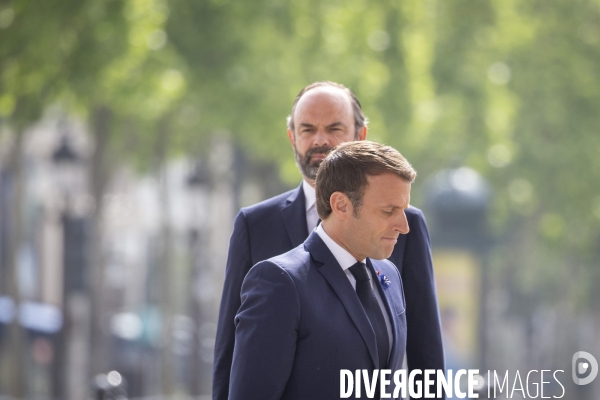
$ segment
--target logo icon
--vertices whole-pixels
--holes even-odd
[[[572,362],[572,377],[575,384],[580,385],[586,385],[592,382],[596,377],[598,373],[598,363],[595,357],[591,354],[587,352],[583,351],[578,351],[573,355]],[[587,373],[589,371],[588,377],[581,378],[577,377]]]

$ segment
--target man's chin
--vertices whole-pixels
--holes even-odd
[[[383,260],[387,259],[392,255],[394,247],[392,245],[392,248],[388,250],[386,249],[379,252],[379,254],[377,254],[377,257],[370,257],[377,260]]]
[[[303,176],[309,179],[310,180],[315,181],[318,169],[319,168],[311,168],[309,169],[304,169],[302,170]]]

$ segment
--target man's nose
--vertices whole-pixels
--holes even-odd
[[[401,234],[408,234],[410,230],[408,222],[406,216],[405,211],[402,211],[395,222],[395,226],[394,228]]]
[[[330,145],[330,136],[326,131],[326,130],[321,128],[319,129],[318,129],[314,137],[313,144],[314,147],[320,147],[326,145]]]

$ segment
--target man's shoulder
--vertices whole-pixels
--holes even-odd
[[[410,219],[413,218],[424,219],[424,215],[421,209],[418,208],[411,205],[405,210],[406,217]]]
[[[301,278],[306,276],[306,272],[310,269],[310,259],[311,261],[310,253],[305,248],[303,244],[302,244],[284,253],[271,257],[256,264],[252,269],[263,270],[272,270],[274,269],[279,270],[291,277]]]
[[[410,206],[405,210],[405,214],[412,234],[410,233],[408,235],[414,236],[415,232],[426,232],[428,229],[426,220],[423,212],[421,209],[411,206]]]
[[[252,205],[251,206],[243,207],[239,212],[245,215],[249,216],[257,214],[267,214],[271,212],[276,209],[280,208],[288,202],[290,198],[298,192],[299,188],[294,189],[290,190]]]
[[[268,277],[278,282],[288,282],[297,287],[306,284],[310,269],[310,256],[301,245],[287,252],[267,259],[259,262],[252,267],[244,280],[244,285],[249,285],[257,279],[260,281]]]
[[[277,255],[266,260],[267,261],[278,266],[279,267],[291,272],[295,272],[309,265],[310,261],[310,253],[305,249],[304,244],[302,244],[282,254]]]

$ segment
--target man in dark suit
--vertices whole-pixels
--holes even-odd
[[[243,279],[254,264],[290,250],[302,243],[316,226],[318,218],[315,206],[314,180],[318,166],[327,153],[335,146],[343,142],[365,139],[367,134],[367,122],[358,101],[350,90],[341,85],[329,82],[318,82],[305,87],[296,98],[288,122],[288,136],[304,179],[299,187],[250,207],[242,209],[236,217],[230,243],[216,338],[213,383],[213,400],[224,400],[228,398],[231,365],[235,340],[234,318],[241,304],[240,291]],[[407,307],[407,360],[409,369],[445,369],[428,231],[421,211],[411,206],[404,211],[410,228],[410,234],[400,236],[389,259],[395,264],[403,280]]]
[[[318,214],[323,220],[303,244],[286,253],[256,264],[244,279],[241,292],[242,303],[235,319],[235,346],[231,372],[229,398],[233,400],[259,399],[264,400],[292,399],[330,400],[341,397],[340,370],[367,370],[372,380],[374,370],[389,369],[394,371],[401,370],[406,341],[406,322],[402,283],[398,271],[386,258],[390,256],[400,234],[408,234],[409,227],[404,210],[409,206],[411,184],[417,173],[394,148],[367,141],[343,143],[330,153],[320,166],[316,181],[316,201]],[[394,392],[392,384],[374,385],[369,380],[369,394],[364,380],[360,380],[360,398],[380,398],[381,389],[390,395]]]

